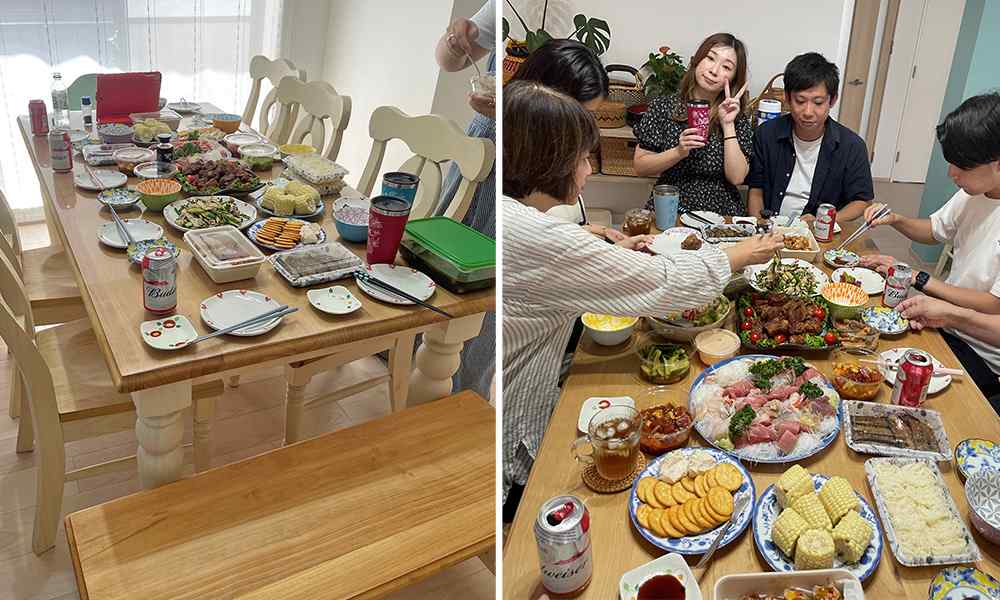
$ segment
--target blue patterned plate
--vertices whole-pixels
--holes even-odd
[[[98,201],[105,205],[113,205],[115,208],[126,207],[134,205],[140,200],[141,194],[135,190],[120,187],[101,191],[97,197]]]
[[[824,434],[816,446],[808,450],[796,452],[774,458],[757,458],[747,454],[744,448],[737,448],[733,450],[727,450],[716,445],[709,434],[704,428],[703,420],[696,420],[694,425],[699,434],[710,444],[714,447],[747,462],[754,463],[767,463],[772,464],[798,462],[821,451],[830,445],[836,438],[840,431],[843,419],[843,402],[839,402],[836,414],[836,425],[834,429]],[[756,354],[738,355],[738,356],[715,363],[704,370],[694,381],[689,392],[688,410],[693,416],[703,413],[693,405],[697,390],[705,382],[705,378],[730,362],[751,359],[755,360],[770,359],[781,359],[782,357],[774,355]],[[824,383],[820,385],[839,399],[839,395],[824,375]]]
[[[1000,447],[994,442],[982,439],[971,438],[962,441],[956,446],[954,451],[956,464],[963,477],[967,478],[972,474],[983,470],[987,470],[1000,472]]]
[[[1000,581],[986,573],[971,567],[952,567],[943,570],[932,580],[928,595],[928,600],[995,600],[1000,597]]]
[[[793,558],[785,555],[771,540],[771,533],[774,522],[781,512],[777,499],[775,488],[772,484],[764,492],[758,501],[753,517],[753,538],[758,551],[764,559],[775,571],[786,572],[795,570]],[[858,563],[845,563],[838,557],[834,558],[833,569],[845,569],[862,581],[866,580],[875,570],[879,564],[883,548],[882,529],[873,509],[861,494],[855,492],[860,502],[859,515],[873,526],[873,536],[870,544]],[[821,474],[813,474],[814,488],[818,491],[829,477]]]
[[[649,462],[644,470],[635,480],[631,489],[628,505],[629,515],[634,528],[650,543],[664,550],[681,554],[703,554],[711,545],[715,539],[718,528],[696,535],[679,538],[660,538],[642,527],[637,520],[636,511],[641,502],[637,495],[637,483],[644,477],[656,477],[659,472],[660,464],[666,456],[674,453],[691,454],[697,451],[706,452],[719,462],[728,462],[737,467],[743,475],[744,481],[734,494],[734,500],[747,495],[747,501],[741,512],[734,517],[734,522],[718,546],[724,546],[736,539],[749,525],[753,511],[756,493],[752,478],[742,464],[722,451],[708,448],[689,447],[671,451]]]
[[[175,244],[166,238],[159,238],[159,239],[139,241],[128,246],[127,253],[128,257],[132,263],[141,266],[142,259],[147,254],[149,250],[162,247],[172,253],[175,258],[179,255],[179,250]]]

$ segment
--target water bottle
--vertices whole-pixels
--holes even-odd
[[[92,98],[89,96],[81,96],[81,105],[83,128],[87,131],[91,131],[93,124],[93,109]]]
[[[54,127],[59,128],[69,128],[70,124],[68,105],[68,94],[60,73],[54,72],[51,88],[52,104],[52,119]]]

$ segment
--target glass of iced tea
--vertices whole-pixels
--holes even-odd
[[[641,430],[641,421],[639,412],[634,407],[614,405],[600,411],[592,417],[588,426],[588,434],[575,440],[570,450],[576,460],[587,465],[594,464],[599,475],[608,481],[619,481],[628,477],[637,463]],[[580,454],[580,447],[589,442],[592,448],[591,454]]]

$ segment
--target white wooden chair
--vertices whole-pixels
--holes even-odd
[[[454,122],[438,115],[408,116],[395,107],[383,106],[375,110],[370,120],[369,129],[373,146],[359,183],[358,191],[370,197],[381,169],[388,141],[395,139],[403,141],[414,155],[398,169],[421,177],[416,196],[409,218],[418,218],[430,215],[437,205],[441,195],[443,177],[441,164],[449,160],[458,165],[463,179],[444,215],[459,221],[465,216],[477,187],[488,175],[495,161],[495,147],[492,141],[469,136]]]
[[[65,443],[120,431],[134,430],[136,421],[133,403],[128,395],[116,391],[92,330],[87,320],[79,320],[50,327],[36,333],[26,290],[15,268],[5,255],[0,254],[0,288],[3,292],[3,300],[0,304],[0,335],[15,359],[25,386],[17,439],[17,452],[38,451],[37,493],[32,550],[39,554],[53,547],[60,517],[64,482],[135,467],[135,456],[123,458],[66,472]],[[208,457],[207,452],[198,445],[208,439],[207,431],[215,398],[224,392],[221,379],[193,386],[192,392],[196,415],[208,416],[202,424],[195,422],[195,456]]]
[[[12,264],[24,283],[36,325],[45,325],[76,320],[86,316],[85,308],[70,265],[68,257],[61,246],[55,245],[24,251],[14,215],[1,189],[0,191],[0,251]],[[16,419],[20,414],[22,383],[13,360],[11,360],[10,392],[9,397],[9,416]]]
[[[942,251],[936,264],[932,275],[936,278],[941,278],[948,267],[950,262],[953,257],[953,246],[950,242],[944,244]]]
[[[338,94],[331,84],[321,81],[305,82],[295,77],[287,76],[280,81],[277,90],[277,101],[281,108],[274,129],[278,131],[293,129],[287,143],[303,143],[306,137],[319,154],[335,161],[340,149],[344,131],[347,127],[351,116],[351,97]],[[302,113],[298,123],[293,125],[296,109],[300,108]],[[327,120],[329,121],[330,141],[326,143]]]
[[[252,88],[242,118],[242,122],[251,127],[260,96],[263,80],[267,79],[272,88],[265,97],[261,107],[261,111],[257,131],[277,144],[285,143],[297,116],[297,112],[293,112],[291,122],[285,131],[278,131],[271,122],[271,113],[277,102],[277,88],[281,79],[287,76],[297,77],[302,81],[306,81],[306,71],[302,69],[297,69],[290,60],[280,58],[272,60],[262,55],[258,55],[251,58],[249,69],[252,80]]]

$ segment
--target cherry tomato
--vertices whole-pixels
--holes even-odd
[[[752,321],[748,320],[747,320],[741,323],[741,330],[746,331],[748,331],[752,329],[753,325]]]
[[[752,307],[746,306],[743,310],[743,312],[744,316],[748,317],[752,317],[754,316],[754,312]]]
[[[755,344],[757,344],[763,337],[760,333],[756,332],[752,332],[749,337],[751,342]]]
[[[780,344],[784,343],[787,339],[787,337],[783,334],[778,334],[774,335],[774,339],[775,343]]]
[[[824,319],[826,314],[825,310],[821,307],[817,307],[813,310],[812,314],[815,318],[820,319]]]
[[[824,339],[827,345],[834,345],[837,341],[837,337],[833,332],[829,332],[825,334]]]

